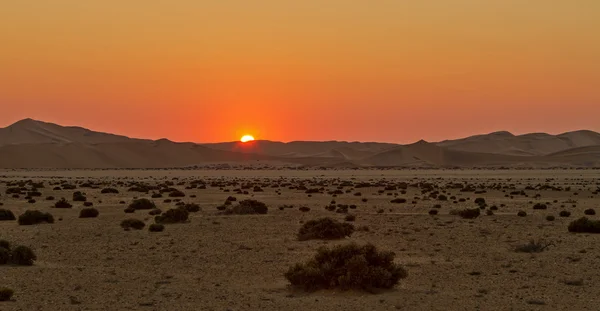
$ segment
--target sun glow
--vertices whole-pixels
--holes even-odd
[[[244,143],[248,142],[253,141],[255,140],[253,136],[251,135],[245,135],[239,140]]]

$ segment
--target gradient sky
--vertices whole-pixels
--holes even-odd
[[[211,142],[237,140],[244,132],[269,140],[323,140],[378,141],[409,143],[422,138],[431,141],[496,131],[556,133],[579,129],[600,130],[600,1],[594,0],[437,0],[410,1],[392,0],[230,0],[208,1],[186,0],[88,0],[21,0],[0,2],[0,128],[26,117],[145,138],[167,138],[177,141]]]

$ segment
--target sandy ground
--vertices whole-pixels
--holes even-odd
[[[14,301],[0,303],[1,310],[598,310],[600,281],[600,235],[568,233],[568,222],[582,216],[585,209],[595,207],[600,214],[600,200],[592,192],[598,188],[600,172],[591,170],[543,171],[426,170],[382,171],[359,171],[0,171],[0,181],[34,180],[44,182],[43,196],[31,205],[22,196],[17,199],[5,194],[6,184],[0,182],[0,201],[17,215],[30,208],[52,213],[57,220],[54,224],[19,226],[16,221],[0,221],[0,239],[33,247],[39,260],[31,267],[0,266],[0,285],[15,290]],[[404,265],[410,275],[393,290],[374,295],[365,293],[324,291],[309,294],[291,290],[282,274],[293,264],[311,258],[319,246],[350,242],[372,243],[382,249],[395,251],[397,262]],[[101,213],[96,219],[78,219],[81,202],[75,202],[73,209],[56,209],[44,198],[49,195],[71,199],[74,190],[53,191],[53,184],[62,180],[74,184],[92,181],[115,185],[120,181],[136,181],[154,184],[170,181],[187,183],[196,179],[228,181],[265,185],[264,191],[242,195],[224,191],[240,187],[233,186],[186,190],[184,185],[174,186],[186,193],[185,203],[199,203],[203,211],[192,214],[188,224],[168,225],[165,232],[125,231],[118,225],[123,219],[133,217],[153,222],[146,210],[126,215],[119,201],[131,202],[134,196],[150,197],[116,185],[121,194],[100,194],[100,189],[79,188]],[[488,188],[483,194],[447,189],[448,196],[471,199],[462,203],[423,199],[422,189],[411,187],[398,196],[409,200],[405,205],[389,203],[399,191],[378,192],[382,186],[355,189],[334,198],[327,193],[309,196],[303,191],[272,185],[322,184],[328,190],[335,190],[341,181],[399,183],[431,182],[441,187],[451,182],[467,183]],[[344,215],[323,209],[332,199],[344,204],[357,204],[355,226],[368,226],[371,231],[354,233],[352,237],[339,241],[296,241],[295,235],[302,221],[328,216],[344,221]],[[216,209],[230,194],[240,199],[252,197],[269,204],[269,214],[256,216],[219,216]],[[473,199],[484,197],[488,204],[500,207],[494,215],[468,220],[449,214],[451,209],[474,207]],[[515,246],[540,238],[555,244],[545,252],[532,254],[514,252]],[[571,191],[526,190],[528,196],[504,196],[512,191],[540,184],[571,187]],[[536,202],[550,202],[548,210],[532,210]],[[438,216],[429,216],[428,211],[436,204],[442,204]],[[156,198],[157,206],[164,210],[175,205]],[[557,217],[561,209],[573,212],[569,218]],[[278,210],[281,204],[294,204],[297,208]],[[518,210],[527,211],[528,217],[516,217]],[[511,189],[490,190],[493,184]],[[299,205],[312,209],[305,213],[298,210]],[[553,222],[545,220],[546,215],[557,216]]]

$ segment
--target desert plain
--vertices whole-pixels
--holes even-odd
[[[586,210],[599,208],[600,171],[592,169],[501,170],[497,169],[295,170],[287,169],[257,170],[5,170],[0,173],[0,208],[12,211],[17,217],[29,209],[52,213],[55,220],[53,224],[19,225],[17,221],[0,221],[0,239],[32,248],[38,257],[33,266],[0,265],[0,286],[14,289],[12,301],[0,302],[0,310],[438,310],[598,310],[600,279],[600,234],[570,233],[567,228],[570,222],[584,216],[595,219],[599,216],[585,214]],[[308,292],[292,287],[283,275],[292,265],[310,260],[321,246],[330,247],[350,243],[373,243],[378,249],[395,252],[395,263],[402,265],[409,274],[392,289],[375,292],[331,290]],[[149,198],[164,212],[181,202],[198,204],[201,210],[191,213],[186,223],[165,225],[164,232],[149,232],[147,227],[155,221],[147,210],[123,212],[135,198]],[[350,223],[357,228],[352,235],[343,239],[298,241],[297,232],[304,222],[323,217]],[[238,200],[253,199],[266,203],[269,212],[259,215],[224,215],[217,209],[231,196]],[[100,214],[94,218],[78,218],[84,203],[72,201],[74,191],[80,191]],[[142,220],[147,225],[141,230],[124,230],[119,224],[128,217]],[[517,248],[532,241],[547,246],[539,252],[517,252]],[[466,208],[480,208],[480,217],[465,219],[455,213]],[[72,204],[72,208],[54,208],[56,201],[63,197]],[[40,194],[28,202],[27,193],[34,185]],[[167,188],[177,189],[186,196],[170,197]],[[6,194],[7,190],[16,187],[23,191],[19,194]],[[101,193],[104,188],[115,188],[120,193]],[[346,221],[348,215],[356,216],[354,221]],[[522,210],[527,216],[516,216]]]

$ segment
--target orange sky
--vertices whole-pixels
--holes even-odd
[[[264,140],[338,140],[381,141],[408,143],[422,138],[432,141],[500,130],[555,133],[584,128],[600,131],[600,1],[483,0],[425,1],[369,0],[306,0],[300,1],[260,0],[179,1],[155,0],[91,1],[69,0],[40,1],[26,0],[0,3],[0,127],[26,117],[145,138],[168,138],[178,141],[210,142],[235,140],[246,132]]]

